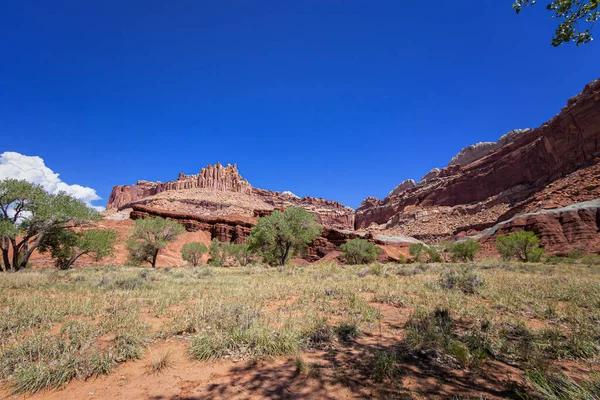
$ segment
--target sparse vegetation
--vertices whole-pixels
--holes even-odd
[[[73,270],[27,270],[14,274],[0,274],[0,378],[16,393],[28,393],[65,386],[71,380],[111,373],[121,361],[143,357],[138,364],[149,372],[165,374],[179,366],[159,342],[167,340],[170,348],[178,344],[193,360],[236,360],[235,366],[266,358],[276,358],[277,368],[287,368],[279,363],[288,360],[290,368],[304,378],[341,379],[348,375],[360,385],[374,385],[389,393],[402,394],[397,382],[400,376],[429,363],[448,372],[468,371],[485,380],[491,366],[511,364],[512,381],[506,381],[506,390],[524,380],[526,371],[541,371],[528,373],[530,387],[518,389],[534,398],[550,392],[566,398],[593,389],[594,376],[565,382],[550,372],[552,365],[576,366],[575,372],[597,362],[600,355],[598,315],[600,292],[598,267],[581,264],[560,265],[503,263],[449,267],[439,264],[385,265],[379,264],[342,266],[329,262],[282,271],[257,266],[220,268],[179,267],[162,269],[104,266]],[[313,351],[326,351],[338,364],[330,364],[327,358],[315,365]]]
[[[372,243],[364,239],[356,238],[348,241],[340,246],[342,252],[346,261],[351,264],[367,264],[376,260],[378,255],[381,253],[381,249]]]

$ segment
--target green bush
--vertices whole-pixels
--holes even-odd
[[[516,258],[524,262],[540,262],[542,257],[544,254],[544,250],[539,247],[540,240],[533,232],[527,231],[521,231],[505,235],[499,235],[496,241],[496,247],[504,260],[509,260],[513,258]]]
[[[202,255],[208,251],[206,245],[200,242],[191,242],[185,244],[181,250],[182,258],[190,263],[194,266],[198,265],[201,259]]]
[[[440,254],[435,247],[430,246],[426,248],[426,250],[428,257],[428,262],[442,262],[442,258]]]
[[[448,249],[451,255],[453,261],[460,261],[465,262],[470,261],[474,261],[474,259],[481,246],[480,243],[473,239],[469,239],[453,243],[448,246]]]
[[[425,245],[422,243],[414,243],[416,244],[412,244],[409,248],[409,254],[413,257],[413,261],[416,262],[422,262],[423,260],[423,250],[425,249]]]
[[[345,242],[347,243],[342,244],[340,248],[344,255],[346,261],[351,264],[367,264],[376,260],[378,255],[381,253],[381,249],[372,243],[364,239],[356,238]]]
[[[209,259],[208,263],[215,267],[219,267],[222,265],[223,259],[221,244],[217,238],[213,238],[209,246]]]

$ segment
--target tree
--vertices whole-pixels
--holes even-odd
[[[129,252],[129,261],[135,264],[146,262],[150,263],[153,268],[155,268],[158,254],[168,243],[173,241],[181,234],[185,231],[184,226],[175,221],[170,220],[159,217],[140,219],[135,221],[134,229],[127,244]]]
[[[350,240],[340,246],[340,248],[344,255],[344,258],[351,264],[365,264],[370,263],[376,260],[378,255],[381,253],[381,249],[372,243],[364,239],[358,238]]]
[[[524,262],[539,262],[544,253],[543,249],[539,247],[540,241],[538,237],[533,232],[527,231],[521,231],[505,235],[499,235],[496,240],[496,246],[501,256],[505,260],[509,260],[515,257]]]
[[[423,250],[425,249],[425,245],[422,243],[414,243],[416,244],[412,244],[409,248],[409,254],[414,258],[412,259],[416,262],[422,262],[422,258]]]
[[[277,210],[270,215],[259,219],[258,223],[252,230],[247,242],[249,244],[252,251],[259,252],[266,263],[284,265],[290,256],[304,250],[309,243],[320,235],[322,228],[315,220],[313,215],[301,208],[295,207],[289,207],[282,212]]]
[[[118,236],[116,231],[109,229],[89,229],[82,231],[76,232],[71,229],[61,229],[46,236],[39,247],[40,253],[49,252],[54,260],[57,267],[64,270],[69,269],[77,259],[84,255],[91,255],[95,261],[99,261],[103,258],[113,254]]]
[[[425,248],[428,256],[428,262],[434,263],[435,262],[442,262],[442,258],[440,254],[436,248],[432,246],[429,246]]]
[[[182,258],[190,263],[194,266],[198,265],[201,259],[202,255],[208,251],[207,247],[204,243],[198,242],[191,242],[185,244],[181,250]]]
[[[101,219],[101,215],[96,211],[81,201],[63,192],[56,194],[47,193],[40,185],[33,184],[23,180],[6,179],[0,182],[0,249],[5,270],[18,270],[26,266],[31,255],[50,234],[55,234],[63,229],[70,228]]]
[[[546,7],[547,10],[553,12],[553,18],[561,20],[556,30],[552,40],[552,45],[556,47],[564,43],[573,41],[577,46],[588,43],[592,40],[591,30],[600,16],[598,9],[600,4],[600,0],[552,0]],[[535,4],[537,0],[514,0],[513,7],[517,14],[521,12],[524,7],[530,6]],[[583,23],[586,28],[580,28],[579,23]]]
[[[468,239],[466,240],[457,242],[450,244],[448,249],[452,257],[452,260],[455,261],[459,260],[465,262],[470,261],[474,261],[474,259],[481,246],[480,243],[473,239]]]
[[[243,266],[247,266],[252,260],[252,253],[248,244],[235,244],[231,243],[224,247],[223,256],[226,260],[230,260],[236,265]]]
[[[221,267],[223,260],[223,255],[222,248],[221,244],[217,238],[213,238],[209,246],[209,264],[216,267]]]

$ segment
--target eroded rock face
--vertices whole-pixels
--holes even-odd
[[[280,193],[252,187],[239,173],[236,165],[216,165],[204,167],[198,175],[187,175],[180,173],[176,181],[168,182],[156,182],[140,181],[135,185],[113,187],[107,206],[108,212],[142,205],[165,212],[174,212],[216,217],[220,216],[239,215],[249,217],[268,215],[274,209],[282,210],[292,206],[301,207],[312,213],[318,222],[327,227],[343,229],[354,229],[354,210],[337,202],[319,198],[307,197],[301,198],[289,192]]]
[[[199,188],[206,188],[223,191],[248,194],[252,192],[252,187],[247,180],[243,179],[239,173],[236,165],[228,165],[224,167],[220,164],[210,165],[202,169],[199,174],[193,175],[186,175],[180,172],[176,181],[162,183],[160,182],[138,181],[137,185],[123,186],[115,186],[112,191],[106,208],[109,210],[114,208],[118,209],[122,208],[131,203],[139,200],[162,192],[180,190]]]
[[[407,190],[415,187],[416,185],[415,181],[413,179],[409,179],[402,182],[395,188],[389,193],[390,196],[399,194]]]
[[[375,224],[397,229],[401,232],[415,236],[420,229],[423,240],[434,234],[433,228],[444,230],[445,225],[452,224],[451,229],[447,229],[446,238],[451,238],[453,233],[469,226],[476,230],[481,230],[511,216],[510,210],[543,190],[554,181],[561,179],[578,170],[592,166],[600,155],[600,79],[587,85],[583,92],[568,101],[568,105],[554,118],[537,129],[514,131],[502,137],[498,143],[504,144],[492,152],[465,164],[453,164],[439,171],[438,175],[420,183],[415,187],[379,200],[372,198],[366,199],[356,211],[356,228],[365,228]],[[422,216],[419,212],[437,210],[442,214],[434,219],[431,215]],[[411,233],[403,230],[406,226],[411,226]],[[426,232],[427,226],[431,224],[431,230]],[[586,190],[580,186],[579,191]]]
[[[544,210],[539,212],[520,214],[485,230],[475,237],[483,243],[493,246],[498,235],[526,230],[534,232],[541,242],[541,246],[550,254],[566,255],[575,250],[586,252],[600,250],[600,199],[591,201],[572,204],[568,206],[550,210]]]

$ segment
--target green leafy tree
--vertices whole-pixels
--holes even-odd
[[[129,251],[129,262],[136,264],[146,262],[150,263],[153,268],[156,267],[156,263],[159,252],[170,242],[174,240],[185,231],[184,226],[175,221],[170,220],[159,217],[140,219],[135,221],[134,228],[127,243],[127,247]]]
[[[428,262],[442,262],[442,258],[440,254],[437,249],[433,246],[430,246],[426,247],[426,252],[428,256]]]
[[[480,243],[473,239],[468,239],[464,241],[457,242],[450,244],[448,249],[451,255],[453,261],[461,261],[465,262],[470,261],[474,261],[474,259],[481,246]]]
[[[376,260],[378,255],[381,253],[381,249],[374,244],[364,239],[356,238],[348,241],[340,246],[340,248],[347,262],[351,264],[367,264]]]
[[[553,18],[561,21],[556,30],[552,40],[552,45],[556,47],[564,43],[573,41],[577,46],[588,43],[593,39],[591,31],[595,23],[600,18],[600,13],[598,9],[600,4],[600,0],[552,0],[545,8],[553,13]],[[517,14],[521,12],[524,7],[530,6],[535,4],[537,0],[514,0],[513,7]]]
[[[414,243],[416,244],[412,244],[409,248],[409,254],[414,258],[412,259],[416,262],[422,262],[423,260],[423,254],[425,247],[426,246],[422,243]]]
[[[61,229],[46,236],[45,240],[40,244],[39,249],[41,253],[49,252],[54,260],[57,267],[64,270],[69,269],[77,259],[84,255],[89,255],[96,261],[113,254],[118,236],[116,231],[109,229],[89,229],[82,231],[76,232],[70,229]]]
[[[217,238],[213,238],[209,246],[209,264],[213,266],[218,267],[222,265],[224,256],[223,249],[221,244]]]
[[[250,249],[261,254],[266,263],[284,265],[290,257],[305,249],[308,243],[309,243],[320,235],[322,228],[315,220],[313,215],[301,208],[295,207],[289,207],[282,212],[276,210],[270,215],[259,219],[258,223],[252,230],[247,242],[250,246]]]
[[[496,246],[501,256],[505,260],[509,260],[513,258],[516,258],[524,262],[539,262],[544,254],[544,250],[539,247],[540,241],[538,237],[533,232],[527,231],[522,231],[504,235],[499,235],[496,240]]]
[[[243,266],[247,266],[252,260],[253,255],[248,244],[234,244],[232,243],[225,246],[224,252],[224,256],[229,263],[233,265]]]
[[[207,247],[204,243],[198,242],[191,242],[185,244],[182,248],[181,253],[183,259],[189,262],[194,266],[196,266],[199,264],[203,254],[204,254],[208,251]]]
[[[41,186],[27,182],[23,180],[7,179],[0,181],[0,247],[4,270],[18,270],[26,266],[31,255],[50,234],[55,234],[63,229],[70,228],[101,219],[101,215],[81,201],[63,192],[56,194],[51,194],[45,191]]]

